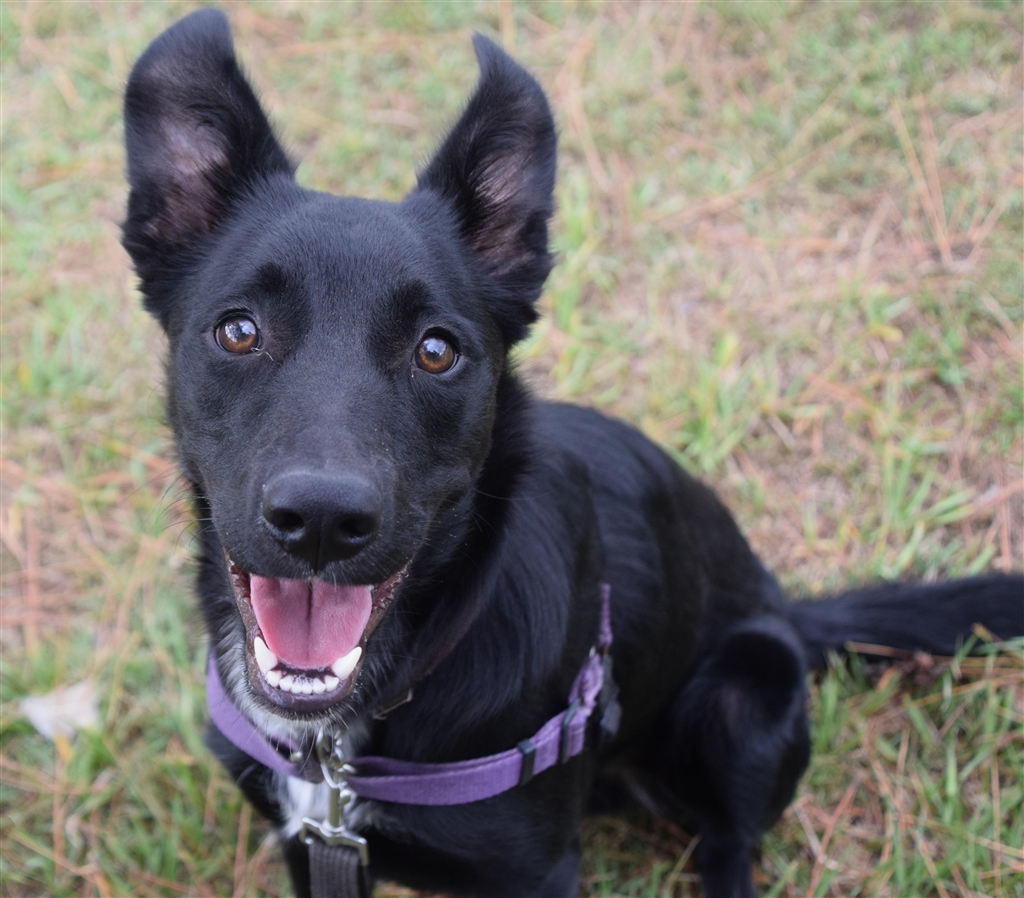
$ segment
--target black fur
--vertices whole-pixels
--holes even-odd
[[[348,728],[357,752],[434,763],[477,757],[510,748],[559,711],[596,634],[601,582],[613,589],[614,666],[624,712],[617,737],[501,796],[469,805],[435,808],[377,803],[364,826],[375,874],[431,889],[482,895],[569,895],[578,890],[579,825],[597,769],[613,760],[647,801],[702,831],[698,859],[709,895],[752,895],[751,852],[791,798],[809,755],[804,683],[807,666],[849,639],[949,652],[977,620],[1003,638],[1024,632],[1024,580],[998,576],[935,587],[884,587],[818,603],[790,605],[714,495],[633,429],[583,409],[534,401],[511,371],[506,352],[526,332],[552,261],[547,238],[555,170],[555,131],[545,96],[533,78],[487,39],[474,39],[482,77],[474,97],[409,196],[396,204],[330,196],[303,189],[237,65],[225,16],[206,9],[182,20],[153,42],[132,71],[124,105],[131,191],[123,238],[141,278],[146,305],[169,333],[168,412],[184,472],[193,485],[202,546],[199,592],[223,679],[259,722],[310,734],[325,721]],[[379,584],[408,564],[408,575],[368,643],[355,690],[329,707],[310,712],[266,700],[252,685],[243,627],[224,556],[267,578]],[[282,824],[287,812],[275,777],[213,731],[210,742],[261,812]],[[244,313],[262,334],[256,352],[228,353],[213,336],[219,322]],[[450,371],[431,374],[415,362],[416,347],[431,333],[449,341],[460,357]],[[308,890],[306,848],[293,838],[285,848],[298,892]],[[378,722],[370,716],[412,687],[415,698]]]

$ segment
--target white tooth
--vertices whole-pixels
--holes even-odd
[[[332,691],[338,687],[340,681],[337,677],[327,674],[324,678],[325,687],[327,691]]]
[[[280,689],[287,691],[293,691],[294,678],[291,674],[287,674],[282,677],[279,686]]]
[[[326,686],[323,680],[316,678],[312,680],[312,688],[314,694],[323,694],[326,690]]]
[[[271,686],[278,687],[282,680],[282,672],[272,669],[264,672],[264,677]]]
[[[338,659],[331,665],[331,669],[335,676],[342,680],[346,679],[352,672],[360,659],[362,652],[361,647],[357,646],[346,655]]]
[[[301,686],[297,691],[299,691],[305,695],[309,695],[313,694],[313,686],[311,681],[307,679],[303,679]]]
[[[261,637],[257,636],[254,640],[254,652],[257,663],[261,670],[265,674],[270,670],[277,666],[279,660],[275,654],[271,651],[265,642]]]

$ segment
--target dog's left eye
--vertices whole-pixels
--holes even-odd
[[[417,347],[415,358],[416,366],[430,374],[441,374],[453,368],[458,359],[458,355],[452,343],[439,334],[433,333],[426,336]]]
[[[215,339],[219,346],[228,352],[236,354],[243,354],[252,352],[258,349],[260,341],[260,332],[255,322],[247,316],[237,315],[224,320],[215,328]]]

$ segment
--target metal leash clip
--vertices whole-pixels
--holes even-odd
[[[354,848],[358,851],[361,865],[365,867],[369,862],[367,840],[344,826],[343,809],[356,796],[344,780],[345,775],[354,772],[353,768],[345,762],[340,734],[330,735],[324,730],[319,731],[316,742],[316,750],[325,781],[330,789],[327,819],[318,821],[308,817],[303,817],[300,835],[303,841],[309,844],[315,839],[319,839],[329,846],[334,847],[340,846]]]

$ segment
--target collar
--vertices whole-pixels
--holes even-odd
[[[445,763],[424,763],[370,756],[347,761],[345,783],[357,796],[396,803],[434,806],[463,804],[492,797],[525,783],[538,773],[581,753],[585,746],[587,724],[596,707],[601,709],[601,736],[610,738],[617,730],[620,711],[611,670],[610,586],[602,584],[599,635],[575,680],[565,710],[548,720],[534,735],[506,751],[476,759]],[[228,740],[251,758],[283,775],[320,782],[324,778],[313,752],[287,738],[271,739],[261,734],[231,699],[221,681],[213,652],[208,665],[207,701],[212,721]]]

